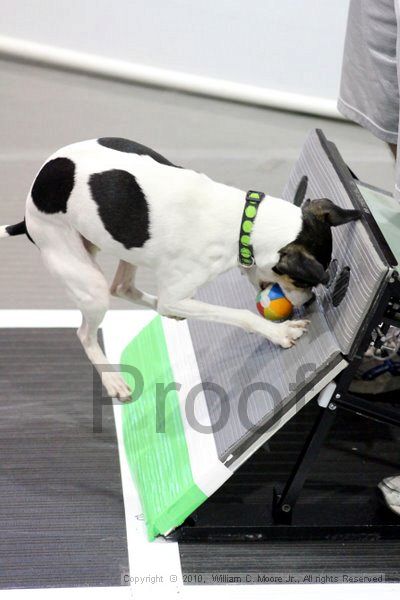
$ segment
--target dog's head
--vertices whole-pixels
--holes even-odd
[[[294,240],[278,250],[279,260],[272,268],[273,275],[268,277],[269,281],[262,281],[262,264],[258,274],[258,283],[260,287],[265,287],[272,279],[278,283],[288,298],[297,306],[304,304],[312,297],[312,288],[321,283],[326,285],[329,279],[328,270],[332,253],[332,235],[331,228],[359,219],[362,213],[357,210],[348,210],[340,208],[328,199],[324,198],[312,201],[306,200],[302,207],[302,223],[300,232]]]

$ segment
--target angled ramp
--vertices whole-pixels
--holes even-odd
[[[379,296],[396,261],[370,215],[360,191],[333,145],[318,131],[312,131],[294,168],[283,195],[289,201],[295,198],[300,184],[310,198],[329,197],[342,207],[363,207],[368,213],[367,219],[335,230],[332,271],[329,286],[318,291],[317,302],[306,311],[311,323],[308,334],[300,339],[296,346],[288,350],[279,349],[264,339],[236,328],[214,323],[176,321],[155,316],[132,340],[122,353],[121,363],[132,371],[124,374],[128,383],[141,393],[137,399],[124,407],[124,439],[128,460],[141,497],[149,539],[167,533],[179,525],[233,474],[237,468],[287,421],[345,368],[356,350],[360,333],[368,321],[368,314]],[[210,302],[255,310],[254,289],[238,270],[233,270],[201,289],[197,298]]]

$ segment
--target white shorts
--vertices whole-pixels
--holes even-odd
[[[338,106],[339,111],[345,116],[366,128],[379,138],[391,144],[398,144],[399,126],[399,91],[400,69],[400,0],[351,0],[350,4],[343,60],[341,85]],[[395,196],[400,200],[400,155],[397,164],[397,170]]]

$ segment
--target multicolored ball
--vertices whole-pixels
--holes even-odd
[[[268,286],[263,290],[258,293],[256,298],[257,308],[260,314],[267,319],[273,321],[283,321],[291,317],[293,310],[293,305],[285,296],[281,288],[276,282]]]

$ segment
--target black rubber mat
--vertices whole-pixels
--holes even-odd
[[[179,544],[184,580],[188,583],[230,583],[230,577],[237,575],[241,583],[280,583],[274,575],[282,576],[284,581],[290,583],[316,582],[321,577],[336,577],[377,574],[387,582],[400,581],[400,540],[379,540],[367,537],[361,541],[338,537],[338,539],[319,541],[280,541],[221,544],[185,543]],[[335,424],[315,466],[296,507],[297,514],[315,514],[315,520],[343,523],[355,516],[362,523],[400,523],[400,519],[381,506],[376,490],[377,483],[384,477],[400,472],[400,429],[377,423],[350,413],[338,414]],[[255,510],[270,516],[273,485],[284,483],[316,416],[317,407],[313,401],[278,432],[269,442],[250,458],[202,508],[201,519],[205,520],[209,511],[211,523],[229,513],[238,515]],[[307,574],[312,578],[302,581]],[[258,574],[265,578],[258,581]]]
[[[103,408],[102,433],[93,433],[92,368],[85,356],[74,331],[67,329],[1,329],[0,335],[0,588],[68,587],[77,586],[121,586],[121,572],[127,572],[128,561],[125,523],[116,435],[111,407]]]

